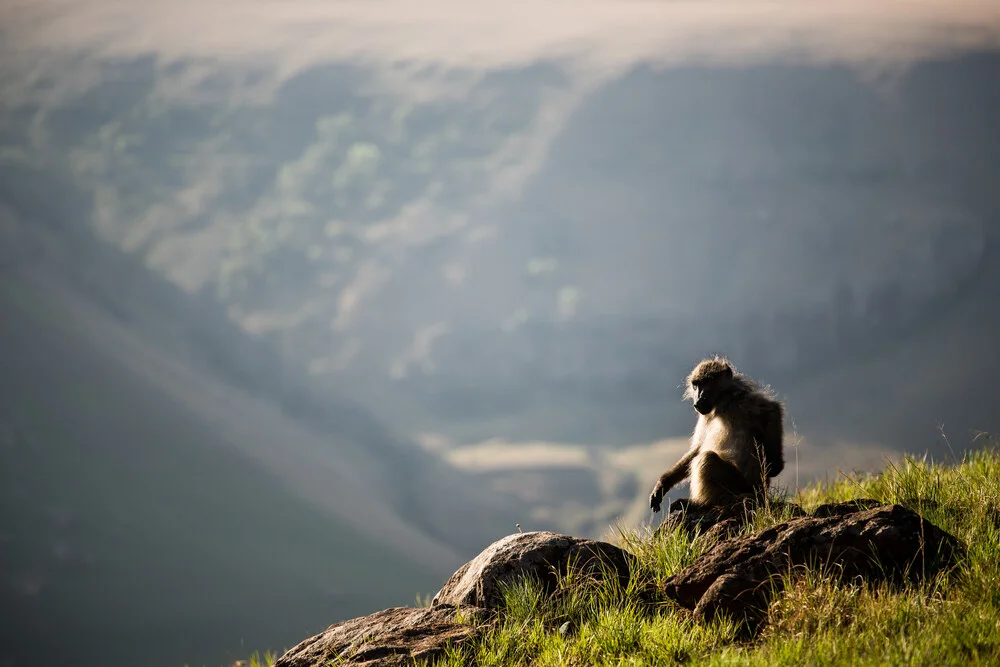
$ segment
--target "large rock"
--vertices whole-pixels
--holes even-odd
[[[654,536],[658,537],[679,530],[684,532],[691,538],[701,535],[711,541],[728,538],[738,533],[753,517],[758,508],[751,500],[745,500],[726,506],[700,507],[690,505],[689,499],[678,499],[671,504],[664,519],[654,532]],[[805,512],[795,503],[772,502],[771,509],[778,512],[785,512],[791,517],[805,516]]]
[[[540,582],[547,591],[554,590],[558,574],[565,574],[571,565],[574,572],[597,579],[610,575],[618,578],[624,587],[629,581],[631,556],[616,546],[607,543],[548,532],[529,532],[513,534],[494,543],[457,571],[445,584],[433,599],[433,604],[472,605],[493,609],[499,608],[503,601],[503,586],[519,579],[532,578]]]
[[[480,626],[502,606],[504,585],[526,577],[535,578],[549,591],[554,590],[558,574],[564,574],[570,569],[583,576],[601,579],[607,576],[617,577],[623,586],[628,584],[631,555],[610,544],[546,532],[531,532],[511,535],[492,544],[453,575],[435,597],[430,608],[394,608],[340,623],[290,649],[276,662],[275,667],[324,667],[329,664],[348,665],[406,665],[440,656],[449,645],[457,646],[475,637]]]
[[[707,620],[724,613],[738,620],[746,619],[752,628],[763,616],[773,589],[771,579],[798,566],[818,567],[843,578],[860,578],[867,581],[915,581],[953,566],[965,550],[956,538],[923,519],[913,511],[898,505],[889,505],[868,509],[869,500],[824,506],[811,517],[795,518],[754,535],[728,539],[718,543],[694,563],[668,579],[664,586],[666,595]]]
[[[411,665],[417,660],[427,660],[440,656],[449,645],[457,646],[477,635],[476,625],[489,615],[486,610],[474,608],[461,610],[461,623],[456,620],[455,606],[439,605],[426,608],[392,608],[334,625],[318,635],[303,641],[289,650],[276,662],[274,667],[324,667],[331,664],[346,665]]]

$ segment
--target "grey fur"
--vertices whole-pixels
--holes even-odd
[[[686,478],[691,477],[691,504],[698,506],[721,506],[730,505],[745,498],[760,499],[766,493],[771,479],[783,471],[783,427],[784,409],[769,389],[761,387],[737,371],[727,359],[715,357],[701,361],[687,378],[687,387],[684,397],[693,401],[699,416],[691,441],[691,447],[681,460],[661,476],[650,495],[650,505],[654,512],[659,511],[663,496]]]

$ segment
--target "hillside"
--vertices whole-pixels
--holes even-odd
[[[145,341],[249,394],[332,443],[347,470],[411,525],[467,556],[516,523],[596,536],[617,518],[643,517],[646,488],[691,428],[690,408],[678,399],[678,384],[698,357],[721,352],[780,393],[801,451],[801,480],[822,476],[847,459],[868,468],[887,452],[944,451],[941,424],[958,450],[967,447],[975,429],[1000,430],[996,377],[1000,358],[988,353],[1000,323],[1000,202],[997,187],[1000,51],[922,57],[883,82],[848,64],[769,60],[739,67],[693,61],[662,68],[638,64],[584,92],[573,87],[572,74],[551,61],[485,73],[460,94],[414,98],[378,87],[380,71],[359,63],[319,63],[283,78],[260,104],[230,106],[226,85],[191,98],[164,95],[165,75],[148,57],[101,63],[83,91],[65,98],[10,97],[0,123],[0,199],[25,221],[54,220],[67,242],[89,232],[104,240],[108,250],[66,278]],[[217,62],[211,77],[240,90],[244,66]],[[109,250],[163,281],[154,296]],[[200,65],[180,59],[175,74],[200,78]],[[706,274],[704,259],[723,258]]]
[[[794,499],[802,508],[772,500],[729,540],[714,529],[691,536],[681,529],[653,532],[620,529],[608,538],[635,557],[629,578],[558,575],[545,593],[542,580],[522,579],[500,584],[495,614],[473,606],[457,606],[452,627],[472,626],[460,643],[446,649],[438,665],[600,665],[727,664],[770,665],[998,664],[1000,652],[1000,453],[995,442],[948,465],[910,457],[892,463],[880,474],[845,475],[836,482],[804,489]],[[670,591],[677,576],[724,552],[750,559],[761,551],[725,551],[723,544],[751,538],[774,526],[781,532],[761,540],[784,540],[791,531],[810,522],[829,526],[846,542],[830,543],[832,568],[811,560],[770,577],[767,610],[751,628],[726,615],[707,622],[674,600]],[[873,563],[860,545],[842,550],[852,540],[844,502],[860,498],[885,515],[914,517],[907,533],[886,538],[904,524],[885,524],[865,539],[881,541],[883,558]],[[339,654],[346,664],[372,664],[357,656],[377,651],[362,642]],[[924,540],[939,545],[918,560],[892,561]],[[483,567],[481,557],[455,574],[437,596],[454,589],[456,578]],[[292,650],[279,661],[284,665],[314,664]],[[844,578],[838,575],[852,557],[863,568]],[[789,520],[803,510],[832,518]],[[958,546],[942,557],[941,535]],[[508,567],[524,561],[524,554],[512,557]],[[447,603],[425,611],[448,612]],[[498,580],[481,579],[479,585],[494,586]],[[394,654],[385,664],[402,664]],[[911,569],[920,561],[925,575]]]
[[[574,86],[572,71],[547,61],[482,73],[453,95],[412,96],[380,86],[381,71],[360,63],[320,63],[292,74],[258,104],[231,106],[231,97],[255,71],[221,61],[208,69],[218,84],[191,97],[164,95],[164,74],[150,57],[99,63],[84,92],[46,102],[40,115],[33,97],[12,96],[0,133],[4,195],[44,198],[55,175],[87,196],[69,215],[183,290],[211,295],[216,309],[241,328],[269,340],[329,391],[350,387],[351,398],[374,408],[391,428],[412,437],[431,432],[463,445],[497,437],[513,442],[556,441],[610,449],[686,432],[689,411],[673,397],[692,359],[722,351],[796,400],[797,423],[827,443],[862,440],[904,451],[943,420],[953,429],[996,428],[993,410],[979,407],[997,363],[970,353],[997,328],[996,295],[997,189],[1000,51],[990,50],[921,57],[883,82],[857,66],[777,58],[735,67],[695,61],[663,68],[637,63],[591,89]],[[828,387],[822,375],[845,370],[856,385],[880,379],[866,367],[918,339],[925,343],[905,361],[914,395],[897,403],[889,390],[880,411],[856,410],[853,434],[827,410],[827,397],[847,408],[844,395],[797,398]],[[932,380],[940,374],[925,358],[972,367],[945,392]],[[969,301],[965,340],[933,331]],[[200,81],[202,64],[180,59],[174,74]]]
[[[875,475],[847,476],[829,485],[808,488],[797,499],[805,509],[858,497],[911,505],[930,521],[956,536],[969,547],[967,558],[953,574],[901,589],[839,583],[814,571],[799,572],[785,581],[782,592],[771,606],[763,633],[753,641],[739,638],[735,625],[725,622],[705,626],[692,621],[689,613],[667,605],[650,613],[643,610],[634,587],[623,598],[599,592],[585,597],[570,595],[557,602],[542,599],[528,585],[511,591],[505,619],[464,655],[455,655],[447,664],[512,665],[661,664],[757,664],[762,665],[857,664],[998,664],[1000,651],[1000,451],[993,447],[968,454],[961,463],[950,465],[908,458]],[[616,537],[620,544],[639,558],[646,581],[660,582],[704,552],[705,542],[676,533],[655,540],[649,534],[624,531]],[[788,517],[764,515],[744,531],[755,532]],[[567,637],[557,629],[568,620],[577,630]]]
[[[646,496],[655,477],[686,448],[694,418],[679,386],[693,362],[723,353],[785,402],[788,465],[777,483],[795,492],[841,468],[868,470],[910,451],[957,458],[978,446],[977,430],[1000,433],[996,332],[1000,329],[1000,11],[976,0],[884,7],[879,3],[714,2],[461,3],[229,0],[214,3],[15,2],[0,23],[0,600],[0,666],[220,664],[252,647],[283,647],[331,623],[434,591],[454,568],[519,525],[527,533],[557,531],[586,539],[651,521]],[[583,658],[581,645],[560,645],[544,633],[511,656],[547,660],[551,649]],[[622,540],[650,553],[690,555],[702,547],[684,540],[648,546],[641,535]],[[711,638],[743,658],[757,650],[722,632]],[[637,619],[640,634],[670,630],[662,614]],[[716,648],[687,643],[677,659],[718,655]],[[481,651],[505,645],[497,628]]]
[[[317,617],[357,613],[374,605],[408,600],[402,593],[435,581],[428,554],[447,559],[453,552],[406,528],[399,519],[341,483],[334,484],[325,502],[353,508],[389,534],[411,539],[419,560],[409,558],[348,519],[301,498],[301,492],[238,452],[241,447],[271,445],[267,431],[249,437],[254,426],[240,408],[226,410],[210,382],[194,373],[172,375],[163,360],[141,354],[141,340],[111,330],[86,331],[107,322],[86,311],[67,289],[44,276],[6,272],[0,293],[4,322],[0,332],[0,425],[4,464],[0,469],[2,483],[3,571],[12,585],[3,587],[2,597],[7,616],[0,641],[9,664],[137,664],[165,665],[238,651],[242,637],[259,632],[276,642],[291,639]],[[274,435],[292,436],[297,429],[276,419],[271,424]],[[260,615],[259,604],[282,610],[277,619]],[[45,641],[57,627],[60,642]],[[268,422],[258,415],[257,428]]]
[[[402,445],[366,411],[328,393],[313,392],[267,350],[186,295],[68,223],[72,196],[50,205],[22,191],[4,193],[8,203],[35,202],[36,209],[0,210],[0,565],[4,578],[0,599],[7,619],[0,631],[0,664],[165,665],[222,660],[239,653],[245,637],[260,637],[268,646],[291,642],[305,629],[384,605],[412,602],[504,526],[503,507],[479,510],[475,523],[450,525],[433,503],[472,506],[489,499],[462,490],[463,479],[415,448]],[[417,499],[396,479],[452,491],[451,498]],[[420,527],[426,520],[466,531],[458,541]]]

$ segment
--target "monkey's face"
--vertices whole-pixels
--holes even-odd
[[[694,402],[694,407],[699,414],[706,415],[713,411],[718,404],[720,399],[730,387],[733,377],[732,371],[727,368],[722,371],[701,377],[693,378],[690,382],[687,394]]]
[[[700,382],[691,386],[691,390],[694,400],[694,407],[699,414],[706,415],[710,413],[714,408],[715,403],[713,393],[707,386]]]

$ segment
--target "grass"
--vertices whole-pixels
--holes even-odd
[[[881,474],[848,474],[835,481],[806,488],[791,498],[808,511],[823,503],[863,498],[907,505],[969,545],[967,557],[956,571],[903,589],[873,584],[842,583],[817,571],[799,571],[780,580],[762,633],[750,641],[726,620],[704,625],[694,620],[689,612],[668,602],[653,604],[642,593],[644,586],[660,583],[696,558],[709,546],[702,537],[690,538],[680,531],[654,537],[650,529],[629,530],[618,527],[610,539],[638,558],[638,571],[625,589],[612,579],[606,583],[563,577],[554,595],[544,595],[538,583],[528,580],[515,583],[506,590],[504,612],[474,641],[450,652],[437,664],[457,665],[899,665],[1000,664],[1000,452],[994,443],[949,465],[911,457],[890,463]],[[787,511],[776,505],[764,509],[744,531],[751,534],[788,518]]]
[[[262,653],[255,653],[245,660],[239,660],[234,663],[232,667],[270,667],[275,663],[279,656],[270,652]]]
[[[762,632],[750,640],[732,622],[721,620],[708,624],[695,621],[690,612],[670,602],[652,602],[646,592],[689,564],[711,546],[703,536],[690,537],[680,530],[654,536],[651,528],[629,529],[618,526],[608,538],[636,557],[638,565],[626,587],[612,576],[599,581],[571,574],[561,577],[554,593],[546,595],[538,581],[522,580],[507,586],[502,613],[481,628],[482,635],[461,647],[451,649],[435,664],[444,666],[583,665],[994,665],[1000,664],[1000,449],[995,441],[949,465],[911,456],[891,463],[879,474],[854,473],[800,490],[789,499],[809,511],[822,504],[862,498],[907,505],[966,544],[969,550],[957,570],[909,587],[841,582],[817,570],[799,570],[774,582],[777,589]],[[742,533],[751,534],[790,518],[789,506],[774,501],[761,508]],[[244,667],[268,667],[277,657],[268,654],[249,658]],[[418,606],[428,606],[430,597],[417,599]]]

